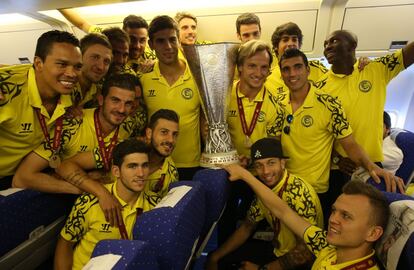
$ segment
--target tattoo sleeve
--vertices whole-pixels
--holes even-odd
[[[69,174],[65,179],[70,183],[78,187],[82,184],[85,179],[86,175],[83,171],[77,170],[75,170],[75,171]]]
[[[281,265],[283,270],[306,269],[310,269],[313,261],[314,259],[313,255],[307,248],[303,240],[299,240],[297,237],[296,242],[297,240],[297,245],[291,250],[289,252],[278,259],[280,264]]]

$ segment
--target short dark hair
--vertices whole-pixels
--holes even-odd
[[[236,20],[236,29],[238,34],[240,34],[240,27],[241,25],[256,24],[259,26],[259,30],[261,31],[260,19],[259,18],[256,14],[252,13],[244,13],[240,15],[239,15]]]
[[[154,128],[156,124],[159,119],[163,119],[167,120],[172,121],[178,124],[179,122],[179,117],[175,111],[167,109],[161,109],[157,111],[150,117],[150,120],[148,124],[148,127],[152,129]]]
[[[98,33],[90,33],[86,35],[80,40],[80,48],[83,55],[89,47],[97,44],[100,45],[101,45],[111,50],[112,52],[112,48],[111,44],[106,36],[102,34]]]
[[[140,28],[143,28],[148,29],[148,24],[147,22],[143,17],[134,15],[129,15],[123,19],[123,25],[122,29],[126,31],[128,27],[129,28],[134,29]]]
[[[175,20],[169,16],[165,15],[159,15],[161,16],[156,16],[151,22],[149,26],[148,33],[150,41],[151,40],[156,32],[166,29],[172,29],[176,31],[176,34],[178,38],[178,33],[179,31],[178,26]]]
[[[124,157],[130,154],[137,153],[149,154],[150,150],[149,146],[145,143],[142,141],[138,140],[135,138],[131,137],[121,142],[117,145],[115,147],[113,153],[113,165],[120,167],[124,161]]]
[[[196,16],[195,16],[192,14],[188,12],[182,11],[184,12],[177,12],[174,18],[178,24],[182,19],[187,18],[192,19],[197,25],[197,20]]]
[[[42,34],[38,39],[35,51],[35,56],[39,57],[43,62],[46,58],[46,57],[50,52],[54,43],[66,43],[71,44],[76,47],[80,47],[79,40],[72,34],[68,32],[64,31],[55,30],[51,30]]]
[[[389,204],[385,196],[382,192],[371,185],[357,180],[353,180],[355,181],[350,181],[344,185],[343,189],[343,193],[347,195],[361,195],[367,197],[369,200],[372,210],[370,214],[371,217],[370,220],[373,220],[375,225],[382,227],[384,231],[385,231],[390,213]]]
[[[289,22],[278,26],[273,33],[271,38],[273,49],[276,53],[280,41],[283,35],[296,35],[298,38],[299,43],[299,47],[301,47],[302,46],[303,36],[302,32],[298,25],[292,22]]]
[[[308,60],[306,56],[301,50],[294,48],[290,48],[286,50],[285,51],[280,57],[279,62],[279,66],[281,69],[282,65],[282,61],[288,59],[300,56],[302,58],[305,65],[306,66],[308,66]]]
[[[130,39],[128,35],[125,31],[118,27],[109,27],[111,28],[104,29],[102,32],[108,39],[111,44],[113,44],[113,42],[127,42],[128,44],[130,43]]]
[[[120,73],[116,73],[114,74],[113,74],[107,78],[105,80],[102,87],[102,93],[103,97],[107,96],[111,87],[118,87],[124,89],[129,90],[135,93],[135,88],[137,84],[136,76],[133,75],[129,73],[125,73],[119,74]]]

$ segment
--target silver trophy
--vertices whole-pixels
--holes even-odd
[[[208,124],[208,133],[204,151],[201,156],[200,162],[200,166],[210,168],[214,168],[219,164],[227,164],[238,163],[238,154],[232,144],[230,135],[226,121],[227,117],[227,108],[232,85],[235,66],[235,59],[238,46],[236,43],[218,43],[212,44],[182,46],[191,71],[199,89],[203,104],[203,108]]]

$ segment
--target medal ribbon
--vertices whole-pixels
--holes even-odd
[[[357,262],[351,265],[350,265],[340,269],[343,270],[352,270],[356,269],[361,270],[365,270],[371,268],[376,265],[375,257],[374,259],[375,254],[372,254],[372,255],[365,259],[359,262]]]
[[[274,234],[274,238],[277,242],[277,237],[280,231],[280,220],[272,215],[273,226]],[[278,193],[278,197],[282,199],[283,200],[282,196],[287,186],[288,181],[289,177],[289,173],[287,173],[287,175],[285,179],[285,182],[281,188]]]
[[[50,135],[49,134],[46,123],[45,118],[41,113],[39,108],[34,108],[40,123],[45,139],[47,143],[52,150],[52,155],[56,154],[58,151],[60,146],[60,142],[63,129],[63,117],[61,116],[56,120],[55,125],[55,132],[54,136],[53,143],[51,143]]]
[[[128,234],[126,230],[125,224],[124,224],[122,219],[122,223],[120,223],[118,227],[121,235],[121,239],[129,240],[127,239],[129,239]],[[141,208],[136,208],[136,220],[137,220],[139,216],[143,213],[143,209]]]
[[[94,119],[95,129],[98,141],[99,149],[101,155],[104,163],[104,167],[106,171],[110,171],[110,161],[112,157],[112,153],[115,146],[116,146],[118,135],[119,130],[119,126],[116,128],[115,133],[111,139],[108,147],[105,147],[104,138],[101,129],[101,125],[99,121],[98,112],[99,114],[99,109],[94,110]]]
[[[236,93],[238,108],[239,113],[242,127],[243,131],[244,134],[249,137],[252,133],[257,122],[258,118],[263,102],[265,95],[266,89],[264,89],[263,94],[262,101],[257,102],[255,109],[249,128],[247,128],[247,124],[243,107],[242,100],[238,95],[238,90],[239,84],[237,84],[236,89]]]

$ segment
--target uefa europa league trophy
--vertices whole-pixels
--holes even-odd
[[[232,144],[230,135],[226,121],[229,97],[232,85],[235,66],[235,59],[238,46],[236,43],[218,43],[214,44],[182,46],[190,69],[197,84],[203,103],[203,108],[208,124],[208,133],[204,151],[201,156],[200,162],[200,166],[210,168],[214,168],[219,164],[225,164],[238,163],[238,154]]]

